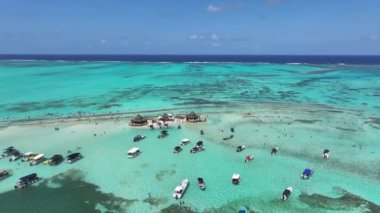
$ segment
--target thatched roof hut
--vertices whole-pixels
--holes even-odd
[[[186,115],[186,120],[190,122],[199,122],[200,120],[200,116],[193,111],[191,112],[190,113]]]
[[[163,122],[170,121],[174,121],[174,119],[172,115],[167,113],[164,113],[160,118],[160,120],[165,121]]]
[[[130,125],[135,126],[142,126],[147,124],[147,119],[142,116],[139,113],[137,116],[130,121]]]

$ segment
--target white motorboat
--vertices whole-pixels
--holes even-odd
[[[173,198],[178,199],[182,198],[182,197],[186,190],[189,184],[189,181],[187,177],[186,179],[185,179],[177,186],[176,187],[173,193]]]
[[[31,161],[36,155],[37,157],[37,154],[33,152],[25,152],[24,154],[23,152],[23,157],[22,161],[24,162],[25,161]]]
[[[134,158],[138,156],[140,153],[141,155],[141,152],[139,148],[135,147],[131,148],[127,153],[127,157],[130,158]]]
[[[45,159],[44,154],[39,154],[34,157],[32,159],[30,163],[30,166],[39,164],[40,163],[44,161]]]
[[[240,182],[240,174],[234,173],[236,174],[233,174],[232,178],[232,182],[234,185],[238,185]]]
[[[182,146],[186,145],[190,143],[190,140],[186,138],[181,140],[181,144],[180,145]]]

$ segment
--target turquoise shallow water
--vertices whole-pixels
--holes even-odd
[[[2,100],[0,107],[0,116],[5,117],[11,117],[22,118],[28,116],[43,116],[49,113],[57,114],[74,113],[78,111],[90,113],[92,112],[127,111],[199,106],[226,106],[230,103],[247,102],[288,102],[323,104],[334,106],[364,110],[372,115],[378,115],[379,107],[379,65],[316,65],[225,63],[144,63],[112,62],[81,62],[59,61],[0,61],[0,92]]]
[[[1,118],[0,143],[3,148],[13,145],[23,151],[43,152],[48,156],[58,153],[64,154],[69,150],[79,150],[86,157],[72,165],[64,163],[56,167],[41,165],[34,167],[21,163],[11,163],[4,159],[0,160],[0,169],[13,169],[14,176],[0,182],[0,206],[6,210],[23,213],[32,206],[42,212],[52,212],[44,203],[51,202],[57,205],[56,212],[67,212],[68,208],[75,212],[109,211],[132,212],[157,212],[179,202],[170,197],[174,187],[185,178],[190,178],[190,186],[183,199],[186,207],[198,212],[236,212],[241,206],[256,212],[379,212],[380,198],[379,148],[380,67],[375,65],[316,65],[225,63],[137,63],[115,62],[24,61],[0,61]],[[156,115],[164,112],[185,113],[195,110],[208,116],[207,123],[183,124],[181,130],[171,127],[167,138],[157,139],[159,131],[146,128],[132,128],[128,126],[129,118],[81,121],[55,119],[48,123],[26,125],[22,122],[9,122],[26,117],[60,117],[80,111],[84,113],[131,112],[157,110],[143,114]],[[15,192],[12,188],[18,178],[32,172],[37,172],[43,179],[40,183],[20,192]],[[174,155],[172,150],[183,138],[190,138],[193,144],[199,140],[204,140],[206,151],[195,154],[189,154],[190,144],[181,153]],[[285,187],[293,186],[294,192],[288,202],[282,202],[278,199]],[[141,148],[142,154],[134,159],[126,159],[126,151],[133,146]],[[299,176],[306,167],[313,167],[317,172],[308,180],[301,180]],[[231,184],[231,175],[236,172],[241,174],[241,183],[238,187]],[[207,185],[206,192],[198,189],[196,179],[203,176]],[[321,152],[326,148],[332,150],[331,158],[327,161],[322,159]],[[137,134],[147,135],[146,139],[138,143],[132,143],[132,137]],[[235,126],[234,138],[225,142],[222,138],[231,134],[229,128]],[[277,146],[281,149],[277,156],[270,156],[271,146]],[[235,153],[235,146],[245,144],[248,148],[241,153]],[[244,155],[253,154],[256,159],[249,163],[244,163]],[[16,208],[9,202],[14,200],[24,203]],[[202,137],[198,132],[202,129],[206,132]],[[56,126],[60,127],[60,131],[53,131]]]

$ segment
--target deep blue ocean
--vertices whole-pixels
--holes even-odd
[[[39,55],[25,54],[16,55],[12,54],[0,54],[0,60],[62,60],[85,61],[122,61],[145,62],[239,62],[262,63],[297,63],[320,64],[337,64],[341,63],[348,64],[364,64],[368,65],[375,64],[380,64],[380,56],[371,55],[373,56],[337,55],[69,55],[71,54],[63,55],[55,55],[43,54]]]

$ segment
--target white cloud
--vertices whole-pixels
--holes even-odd
[[[201,35],[193,34],[194,35],[190,35],[189,38],[189,39],[194,40],[218,40],[219,38],[219,36],[215,34],[206,34],[202,35],[201,33]]]
[[[222,3],[220,4],[212,4],[208,5],[206,9],[210,12],[213,13],[217,13],[222,11],[233,10],[237,10],[244,9],[244,5],[239,3]],[[276,0],[279,1],[281,0]],[[271,0],[273,1],[275,0]]]
[[[211,5],[208,5],[207,9],[210,13],[211,12],[215,13],[221,11],[222,8],[218,6],[210,4]]]
[[[188,38],[193,39],[198,39],[198,35],[192,35]]]
[[[218,40],[219,38],[216,34],[212,34],[211,37],[212,40]]]
[[[193,40],[201,40],[207,38],[203,35],[199,35],[195,34],[193,36],[192,34],[189,38]]]

